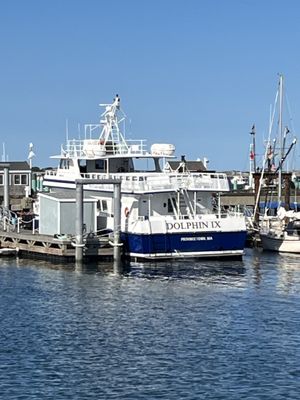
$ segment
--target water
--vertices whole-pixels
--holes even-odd
[[[298,256],[272,254],[248,249],[243,261],[185,261],[155,264],[135,264],[121,277],[113,276],[110,265],[94,265],[82,271],[76,271],[73,265],[55,265],[32,260],[0,258],[0,398],[5,400],[66,399],[231,399],[300,399],[300,265]]]

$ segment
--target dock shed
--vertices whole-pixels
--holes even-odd
[[[39,233],[47,235],[75,235],[76,231],[76,193],[75,192],[61,192],[39,193]],[[83,207],[83,219],[84,229],[86,233],[97,231],[97,199],[88,196],[84,196]]]

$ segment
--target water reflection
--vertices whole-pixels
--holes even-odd
[[[295,254],[279,254],[277,261],[278,277],[278,281],[277,285],[278,289],[286,293],[300,293],[300,272],[299,255]]]
[[[174,261],[150,263],[131,263],[130,268],[128,271],[128,276],[133,278],[137,277],[149,279],[180,279],[201,281],[206,283],[231,284],[238,285],[241,281],[241,277],[245,276],[246,270],[244,262],[243,261],[221,260],[180,260],[178,261]]]
[[[294,292],[292,293],[300,292],[300,276],[299,255],[293,254],[286,254],[266,252],[261,249],[247,249],[243,260],[220,260],[210,259],[172,260],[156,262],[123,262],[122,267],[123,271],[120,277],[131,279],[137,279],[139,278],[151,280],[192,280],[208,284],[226,285],[240,287],[247,287],[251,282],[254,287],[258,288],[276,285],[277,290],[287,293]],[[89,262],[79,265],[73,262],[49,261],[37,259],[2,257],[0,261],[0,267],[16,266],[18,268],[27,268],[55,270],[79,274],[100,275],[115,275],[112,261],[93,262]]]
[[[246,265],[252,269],[252,279],[256,287],[264,286],[265,287],[269,287],[274,284],[278,288],[276,289],[287,293],[300,291],[300,272],[299,255],[290,253],[281,253],[264,251],[261,249],[252,249],[247,253],[245,261]]]

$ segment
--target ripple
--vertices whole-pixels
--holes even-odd
[[[299,371],[300,347],[299,331],[300,317],[299,303],[300,271],[295,257],[276,255],[247,250],[243,261],[178,261],[170,263],[134,264],[121,276],[113,276],[110,264],[91,265],[78,271],[73,264],[52,264],[27,260],[1,260],[0,275],[0,330],[0,376],[1,394],[5,400],[32,399],[199,399],[296,399],[300,389]]]

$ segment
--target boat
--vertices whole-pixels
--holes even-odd
[[[99,105],[105,108],[99,123],[85,125],[84,139],[67,139],[66,145],[61,150],[61,154],[52,157],[58,159],[58,169],[46,170],[42,185],[52,191],[75,190],[75,179],[114,179],[121,180],[121,237],[124,255],[137,259],[153,259],[196,257],[241,257],[244,251],[246,235],[245,217],[240,213],[222,210],[220,202],[220,193],[229,191],[229,183],[226,174],[208,170],[201,161],[188,162],[183,155],[180,160],[175,163],[175,145],[168,143],[154,143],[148,151],[145,140],[131,140],[126,138],[120,127],[126,118],[120,106],[120,98],[117,94],[112,103]],[[97,199],[98,214],[97,219],[97,233],[113,233],[113,185],[87,183],[84,187],[84,192]]]
[[[264,219],[262,224],[260,233],[261,243],[264,250],[268,250],[272,251],[288,253],[300,253],[300,213],[292,210],[287,211],[281,206],[277,213],[277,218],[272,217],[268,219],[266,218]]]
[[[0,247],[0,256],[13,256],[18,254],[19,250],[18,248],[12,248]]]
[[[289,199],[283,204],[282,199],[283,169],[284,163],[293,147],[296,145],[296,139],[294,138],[288,147],[286,142],[288,130],[288,127],[283,130],[282,125],[283,83],[283,75],[280,76],[278,93],[279,97],[279,117],[278,121],[279,129],[279,163],[273,174],[277,181],[277,189],[278,193],[277,210],[276,215],[268,215],[268,209],[266,208],[265,214],[261,219],[259,229],[259,234],[261,241],[261,247],[265,250],[288,253],[300,253],[300,213],[294,210],[289,210]],[[274,155],[275,151],[270,151],[271,146],[268,144],[265,159],[270,160],[270,154]],[[290,182],[289,180],[285,180],[285,185],[289,186]],[[261,183],[263,179],[263,173],[261,176]],[[259,200],[257,196],[257,201]]]

